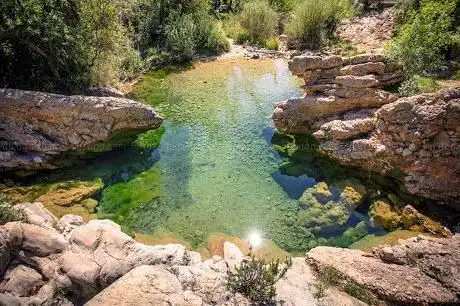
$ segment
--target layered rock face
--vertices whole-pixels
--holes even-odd
[[[346,59],[335,57],[315,57],[305,56],[296,58],[289,64],[292,73],[305,79],[307,94],[302,98],[285,101],[278,104],[273,114],[275,125],[282,133],[303,134],[312,134],[320,142],[319,150],[343,164],[361,168],[394,177],[401,181],[409,193],[457,206],[460,202],[460,131],[460,88],[405,98],[401,98],[381,88],[401,81],[401,75],[386,64],[382,55],[363,55]]]
[[[68,96],[10,89],[0,89],[0,168],[11,169],[33,169],[54,168],[53,161],[63,153],[79,150],[84,150],[89,148],[93,151],[111,150],[112,146],[99,145],[115,136],[132,131],[158,128],[163,120],[154,112],[152,108],[139,102],[122,98],[110,97]]]

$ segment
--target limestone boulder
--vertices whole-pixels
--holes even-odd
[[[156,305],[160,306],[175,305],[202,305],[204,301],[190,290],[183,290],[181,284],[175,275],[161,266],[139,266],[122,277],[113,284],[101,292],[84,305],[88,306],[105,305],[121,306],[124,305]]]
[[[384,74],[386,65],[382,62],[367,62],[365,63],[353,65],[348,65],[342,68],[341,67],[340,74],[343,75],[364,76],[374,74],[380,75]]]
[[[163,120],[155,113],[151,107],[136,101],[113,97],[75,96],[69,96],[11,89],[0,89],[0,137],[1,141],[0,160],[0,167],[7,169],[33,169],[54,168],[69,163],[69,159],[57,161],[64,153],[76,151],[105,151],[113,149],[111,145],[101,145],[101,143],[106,142],[121,134],[132,134],[141,130],[158,128]]]
[[[419,305],[430,304],[446,304],[459,302],[456,294],[437,280],[426,274],[422,270],[417,267],[384,262],[371,254],[356,250],[327,247],[316,247],[307,254],[307,260],[319,270],[329,269],[333,269],[338,272],[338,277],[335,281],[344,284],[348,282],[352,282],[361,286],[364,290],[368,290],[383,300],[398,304],[415,304]]]
[[[379,83],[375,76],[371,75],[360,76],[350,75],[346,75],[344,76],[339,76],[334,79],[335,83],[346,87],[359,88],[368,88],[377,86]]]

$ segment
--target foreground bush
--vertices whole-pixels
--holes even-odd
[[[255,305],[277,305],[275,300],[276,294],[275,285],[277,281],[283,277],[292,264],[292,260],[288,258],[282,263],[278,260],[274,260],[267,264],[262,260],[258,260],[252,255],[250,255],[250,259],[243,261],[234,271],[228,270],[227,275],[227,281],[226,285],[229,291],[235,293],[239,293],[248,299]]]
[[[252,44],[265,45],[266,40],[276,35],[276,30],[278,23],[278,16],[275,10],[271,7],[267,1],[257,1],[246,3],[241,14],[241,25],[247,32],[248,41]]]
[[[3,194],[0,193],[0,225],[3,225],[9,222],[20,221],[24,220],[25,216],[23,212],[19,209],[15,209],[14,207],[7,203],[7,197]]]
[[[294,16],[287,26],[287,33],[291,41],[295,41],[298,48],[303,48],[316,49],[325,44],[328,38],[332,36],[337,25],[340,20],[351,15],[353,12],[348,0],[303,0],[294,11]]]

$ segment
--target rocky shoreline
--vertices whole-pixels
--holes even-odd
[[[424,94],[406,98],[402,98],[384,89],[401,81],[403,75],[394,67],[387,63],[383,55],[371,54],[345,58],[334,56],[296,56],[290,63],[290,71],[305,80],[305,97],[279,102],[273,114],[274,124],[280,132],[291,134],[311,134],[318,142],[320,151],[343,165],[359,168],[395,178],[403,185],[408,193],[446,204],[454,208],[459,207],[460,199],[460,155],[460,89],[451,89],[429,94]]]
[[[58,220],[39,203],[23,203],[14,207],[23,211],[25,215],[25,221],[7,223],[0,227],[0,269],[4,276],[0,284],[0,305],[129,305],[136,304],[167,305],[250,305],[244,297],[230,293],[224,284],[227,271],[247,259],[236,246],[229,242],[223,243],[224,257],[215,255],[211,259],[203,261],[199,253],[193,252],[178,244],[148,246],[137,242],[122,232],[120,226],[108,220],[95,220],[85,223],[80,216],[66,215]],[[382,246],[374,249],[372,253],[366,253],[356,250],[325,247],[316,247],[303,257],[293,258],[293,264],[286,275],[276,284],[277,300],[287,305],[365,305],[350,294],[369,302],[366,298],[371,297],[380,303],[425,305],[430,304],[452,304],[459,301],[460,255],[460,236],[449,238],[429,238],[421,236],[403,241],[394,246]],[[334,271],[324,296],[318,297],[315,288],[324,281],[320,275]],[[351,283],[361,290],[359,295],[348,289]]]
[[[69,96],[11,89],[0,89],[0,168],[7,170],[27,169],[25,170],[54,169],[68,162],[69,154],[78,154],[78,152],[99,152],[112,150],[115,145],[120,145],[127,135],[144,130],[157,128],[161,125],[162,120],[151,107],[143,103],[119,97],[83,96]],[[109,143],[116,139],[115,144]]]

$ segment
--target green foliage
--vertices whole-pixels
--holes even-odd
[[[344,18],[352,15],[353,11],[348,0],[326,0],[322,1],[318,0],[305,0],[297,6],[294,12],[294,16],[288,24],[287,27],[287,33],[291,40],[296,41],[296,42],[300,48],[309,48],[313,49],[318,48],[324,45],[328,38],[332,37],[335,29],[339,21]]]
[[[331,267],[327,266],[326,267],[318,272],[317,278],[313,285],[314,285],[315,289],[315,291],[313,294],[316,299],[320,299],[326,296],[327,290],[330,287],[335,284],[339,283],[341,279],[341,276],[339,272],[335,269]]]
[[[388,46],[388,54],[393,61],[401,65],[405,70],[409,76],[418,75],[426,76],[432,74],[437,71],[445,69],[444,61],[446,52],[453,42],[454,32],[453,24],[455,20],[454,15],[456,8],[456,0],[420,0],[420,5],[415,8],[411,6],[406,14],[406,23],[401,26],[396,37]],[[410,87],[408,83],[406,86]]]
[[[275,283],[285,275],[288,269],[292,266],[292,262],[291,258],[287,258],[282,264],[279,259],[271,261],[267,264],[265,261],[256,259],[253,255],[250,254],[250,260],[243,260],[240,266],[236,267],[234,272],[228,270],[227,274],[226,285],[229,291],[233,293],[239,293],[250,300],[253,303],[257,305],[276,305],[275,297],[276,295]]]
[[[198,51],[207,51],[217,53],[229,50],[229,45],[218,22],[208,12],[210,6],[208,0],[143,0],[139,1],[129,0],[24,0],[19,2],[12,0],[4,0],[0,4],[0,86],[68,93],[79,92],[90,86],[114,86],[120,80],[124,81],[135,77],[145,70],[158,67],[170,58],[180,61],[188,59]]]
[[[265,47],[270,50],[278,50],[279,48],[279,41],[274,37],[270,38],[265,42]]]
[[[3,225],[9,222],[20,221],[24,220],[25,219],[25,215],[24,214],[21,210],[17,209],[16,209],[7,202],[7,198],[6,195],[0,193],[0,225]]]
[[[248,40],[250,43],[259,45],[263,46],[266,40],[276,35],[276,28],[278,24],[278,16],[275,10],[271,7],[267,1],[257,1],[253,2],[249,2],[245,4],[240,19],[242,27],[247,30]]]
[[[137,27],[140,47],[144,54],[153,48],[157,50],[155,53],[160,53],[163,51],[170,53],[175,61],[181,61],[190,59],[197,51],[206,51],[218,54],[229,49],[229,44],[218,21],[208,13],[210,7],[208,1],[202,0],[185,1],[177,0],[142,0],[137,7],[140,14],[139,23]]]
[[[28,0],[24,1],[4,0],[0,4],[0,86],[51,91],[61,90],[67,92],[83,88],[90,84],[90,72],[82,42],[79,24],[79,11],[73,0]]]
[[[423,77],[418,75],[415,75],[410,77],[402,83],[398,90],[401,96],[410,96],[422,93],[434,92],[440,89],[441,85],[435,79],[427,77]]]
[[[91,84],[103,86],[106,85],[114,85],[120,79],[127,79],[132,77],[138,73],[142,66],[139,53],[134,49],[130,37],[129,28],[120,22],[120,18],[133,10],[133,6],[130,1],[114,0],[87,0],[79,2],[79,13],[82,44],[85,54],[88,58],[88,62],[91,72]]]
[[[347,293],[351,296],[352,296],[364,302],[369,305],[378,305],[378,300],[363,286],[353,281],[347,281],[344,285],[343,290]]]

